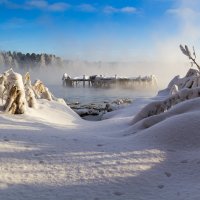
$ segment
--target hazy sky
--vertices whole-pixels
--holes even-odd
[[[178,46],[181,43],[186,43],[190,45],[194,45],[198,48],[199,44],[197,42],[200,38],[199,18],[200,16],[200,0],[98,0],[68,0],[64,1],[46,0],[0,0],[0,50],[15,50],[25,52],[34,52],[38,53],[42,52],[53,53],[61,56],[67,58],[91,60],[108,60],[112,61],[121,60],[135,61],[136,60],[143,61],[154,60],[158,58],[170,60],[179,53]]]

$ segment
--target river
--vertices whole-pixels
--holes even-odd
[[[64,87],[61,85],[48,85],[48,86],[50,90],[56,97],[63,98],[68,102],[71,103],[79,102],[81,104],[97,103],[106,102],[111,102],[117,99],[126,98],[133,100],[135,99],[142,98],[151,97],[156,95],[157,91],[142,90],[138,91],[131,89],[118,89],[114,88],[114,89],[95,88],[91,88],[85,87],[86,88],[80,87]]]

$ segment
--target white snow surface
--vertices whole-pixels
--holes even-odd
[[[200,97],[188,99],[175,105],[171,108],[162,113],[141,119],[133,124],[134,116],[149,102],[156,101],[160,97],[153,99],[146,99],[135,102],[131,105],[107,115],[106,120],[95,122],[84,121],[66,105],[58,102],[43,100],[39,100],[37,109],[29,108],[25,115],[11,115],[0,112],[0,200],[7,200],[96,200],[174,200],[200,200]]]

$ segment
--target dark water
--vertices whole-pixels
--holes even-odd
[[[114,89],[93,88],[81,88],[83,87],[77,88],[64,87],[61,85],[48,85],[48,86],[50,90],[56,97],[63,98],[68,102],[71,103],[78,102],[82,104],[95,103],[99,103],[107,101],[107,102],[111,102],[117,99],[123,98],[127,98],[133,100],[138,98],[142,98],[151,97],[156,95],[157,91],[152,91],[142,90],[138,91],[131,89],[118,89],[114,88]]]

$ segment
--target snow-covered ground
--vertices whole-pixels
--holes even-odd
[[[200,105],[200,98],[196,95],[191,95],[177,103],[174,97],[172,101],[173,106],[162,112],[151,112],[149,116],[144,115],[145,105],[151,102],[165,102],[166,97],[168,101],[174,95],[180,95],[176,90],[176,94],[152,99],[145,99],[138,101],[127,107],[110,113],[105,116],[106,120],[95,122],[84,121],[66,105],[62,103],[41,99],[37,100],[37,108],[28,108],[25,114],[15,115],[0,113],[0,199],[5,200],[74,200],[159,200],[174,200],[200,200],[200,194]],[[138,120],[134,121],[135,114]]]

